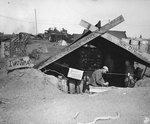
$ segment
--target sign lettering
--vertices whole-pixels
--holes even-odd
[[[81,80],[83,75],[83,71],[77,69],[71,68],[69,68],[68,77],[79,80]]]
[[[120,41],[120,45],[123,47],[127,50],[133,53],[138,53],[138,50],[132,46],[128,44],[126,44]]]
[[[7,63],[7,69],[10,70],[19,68],[28,67],[33,67],[33,65],[31,61],[27,55],[26,57],[14,58],[8,60]]]

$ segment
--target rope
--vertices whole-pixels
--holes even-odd
[[[63,64],[55,63],[57,65],[62,66],[60,67],[71,68]]]
[[[129,74],[118,73],[106,73],[106,75],[120,75],[127,76]],[[130,74],[130,75],[134,76],[134,74]]]
[[[49,71],[56,72],[56,73],[61,75],[67,79],[67,77],[65,76],[63,76],[65,75],[55,70],[50,69],[46,70],[45,68],[44,74],[45,73]]]
[[[128,76],[128,72],[127,74],[119,73],[106,73],[106,75],[117,75]],[[65,68],[71,68],[67,66],[62,64],[56,63],[55,64]],[[135,75],[130,73],[131,76],[133,76]],[[85,70],[84,71],[85,73]]]

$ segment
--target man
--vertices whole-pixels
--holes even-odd
[[[109,71],[107,66],[103,66],[103,68],[101,69],[95,70],[92,74],[91,79],[89,85],[91,85],[96,87],[103,86],[101,87],[105,86],[108,86],[108,82],[105,82],[103,78],[103,74],[108,73],[106,72],[110,72]]]
[[[130,73],[128,73],[125,79],[125,86],[128,87],[134,87],[135,85],[135,81],[133,77]]]

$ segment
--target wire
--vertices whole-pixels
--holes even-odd
[[[55,70],[50,69],[46,70],[45,68],[44,74],[45,73],[49,71],[56,72],[56,73],[61,75],[67,79],[67,77],[65,76],[63,76],[65,75]]]
[[[6,18],[12,20],[23,22],[34,23],[36,23],[31,21],[22,20],[15,18],[2,15],[0,15],[0,17]]]
[[[44,20],[43,22],[38,20],[38,22],[36,23],[44,25],[50,24],[53,25],[65,25],[69,26],[67,25],[74,26],[72,25],[77,25],[79,24],[72,23],[68,24],[70,23],[51,23],[51,22],[47,20],[48,21]],[[2,17],[8,19],[17,21],[21,22],[34,23],[36,22],[32,21],[23,20],[15,18],[2,15],[0,15],[0,17]]]
[[[123,75],[127,76],[129,74],[118,73],[106,73],[106,75]],[[130,75],[134,76],[134,74],[130,74]]]
[[[118,73],[106,73],[106,75],[122,75],[125,76],[123,75],[127,76],[129,74]],[[71,68],[67,66],[62,64],[56,63],[54,64],[58,65],[62,67],[69,68]],[[134,76],[134,74],[130,74],[130,75]]]
[[[58,22],[53,23],[49,21],[45,22],[47,21],[43,22],[38,20],[37,24],[40,25],[51,25],[51,27],[56,27],[60,25],[63,27],[64,26],[68,26],[66,27],[70,26],[68,27],[76,26],[80,26],[78,24],[72,23],[73,24],[69,23],[56,23]],[[34,24],[35,22],[36,21],[31,21],[23,20],[15,18],[2,15],[0,15],[0,17],[8,19],[14,21],[21,22],[30,23]]]
[[[67,68],[71,68],[63,64],[55,63],[56,65]]]

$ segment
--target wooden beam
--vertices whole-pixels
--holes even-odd
[[[99,31],[97,30],[80,39],[81,40],[78,40],[69,46],[66,47],[59,52],[45,60],[38,64],[33,67],[36,68],[41,69],[50,64],[66,55],[82,46],[87,43],[99,36],[103,34],[109,30],[110,29],[114,27],[120,23],[124,21],[124,19],[122,15],[118,17],[113,20],[109,23],[105,24],[107,25],[102,26],[100,30]],[[86,22],[85,20],[84,22]],[[88,25],[87,26],[88,28]]]
[[[98,28],[84,20],[81,20],[80,23],[80,25],[88,30],[93,31],[91,32],[98,30]]]
[[[147,66],[145,66],[144,72],[142,74],[142,80],[144,77],[145,73],[147,69]]]

